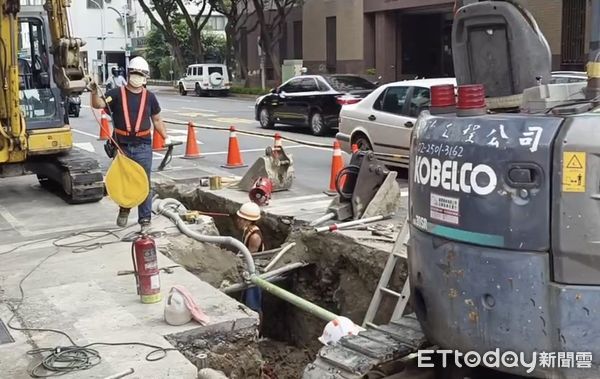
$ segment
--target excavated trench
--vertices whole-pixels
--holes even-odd
[[[286,254],[274,268],[296,262],[306,262],[307,266],[292,273],[277,285],[339,315],[347,317],[361,324],[388,256],[388,251],[366,245],[341,233],[317,234],[305,224],[291,218],[275,216],[267,213],[259,223],[265,237],[267,249],[278,247],[285,243],[295,242],[296,246]],[[231,334],[215,333],[189,341],[177,341],[176,345],[193,362],[201,368],[208,360],[208,367],[222,371],[231,378],[301,378],[304,367],[315,359],[315,355],[322,345],[317,339],[322,333],[325,322],[263,291],[262,323],[259,336],[241,332]],[[220,289],[242,281],[240,273],[244,270],[244,263],[232,252],[213,245],[203,244],[183,236],[171,239],[168,247],[162,252],[203,280]],[[240,204],[212,193],[189,186],[170,183],[157,184],[155,190],[163,198],[169,197],[178,199],[189,209],[211,212],[234,214]],[[203,226],[205,233],[240,237],[230,217],[214,217],[214,224],[210,222]],[[390,288],[400,290],[407,273],[405,262],[400,262],[396,268]],[[385,322],[392,312],[394,304],[393,299],[385,299],[375,322]],[[198,363],[197,355],[205,353],[210,357],[202,364]],[[270,261],[270,257],[256,261],[258,267],[265,266]],[[232,293],[234,298],[241,300],[241,293]]]

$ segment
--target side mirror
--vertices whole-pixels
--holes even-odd
[[[275,94],[279,93],[279,90],[276,88],[272,88],[274,89],[271,89],[270,93],[273,94]]]

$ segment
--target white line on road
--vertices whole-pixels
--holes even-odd
[[[195,111],[211,113],[217,113],[219,112],[214,110],[210,110],[194,107],[182,107],[180,108],[185,109]]]
[[[76,129],[72,129],[73,132],[84,135],[95,138],[97,139],[98,137],[99,136],[89,133],[79,130]]]
[[[95,149],[92,143],[86,142],[83,142],[79,143],[75,143],[73,144],[74,146],[86,151],[90,152],[95,153]]]

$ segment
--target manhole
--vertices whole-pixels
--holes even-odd
[[[15,342],[15,341],[9,332],[8,329],[2,320],[0,318],[0,345],[2,344],[6,344]]]

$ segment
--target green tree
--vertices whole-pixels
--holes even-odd
[[[162,76],[162,71],[159,67],[162,59],[166,56],[171,56],[171,53],[163,35],[156,27],[152,27],[146,38],[146,45],[147,47],[145,56],[151,68],[151,74],[154,79]]]
[[[226,54],[226,38],[218,34],[212,33],[209,31],[205,31],[202,35],[202,43],[204,54],[204,60],[206,61],[222,63],[224,62]]]

